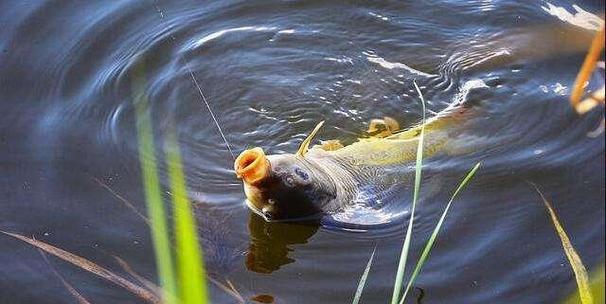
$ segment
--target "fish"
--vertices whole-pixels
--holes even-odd
[[[377,135],[364,138],[345,146],[334,140],[330,140],[328,145],[324,144],[309,146],[324,123],[320,122],[302,143],[296,153],[266,155],[262,147],[255,147],[244,151],[235,159],[234,168],[236,175],[243,183],[247,206],[267,221],[283,221],[313,219],[325,214],[338,212],[353,204],[359,204],[376,207],[386,202],[390,196],[412,184],[412,177],[421,127],[420,123],[406,130],[395,131],[398,125],[393,119],[385,118],[371,121],[369,132]],[[452,104],[425,122],[423,156],[430,157],[448,149],[450,138],[461,132],[461,128],[453,128],[471,115],[470,107],[459,102]]]
[[[409,191],[412,184],[414,166],[421,125],[414,126],[406,130],[398,131],[399,125],[394,119],[386,118],[371,120],[367,134],[372,135],[345,146],[340,141],[332,139],[309,148],[312,140],[324,123],[319,123],[301,145],[295,154],[267,155],[261,147],[244,150],[234,161],[235,174],[243,183],[247,206],[267,221],[301,220],[342,211],[348,206],[357,205],[383,210],[402,191]],[[565,24],[551,24],[529,28],[495,37],[479,50],[470,51],[460,68],[464,71],[486,70],[527,62],[551,59],[585,51],[594,38],[594,31]],[[425,133],[423,152],[424,157],[430,157],[444,152],[453,154],[451,140],[464,130],[457,126],[471,115],[470,106],[456,101],[424,123]],[[603,88],[598,90],[596,99],[603,100]]]

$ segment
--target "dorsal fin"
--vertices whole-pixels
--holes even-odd
[[[316,126],[303,142],[301,144],[296,154],[297,155],[304,157],[305,153],[307,153],[310,144],[312,140],[324,123],[324,121],[320,121]]]

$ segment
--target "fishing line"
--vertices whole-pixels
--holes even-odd
[[[187,70],[191,77],[193,82],[197,89],[214,123],[232,158],[235,160],[235,155],[232,150],[230,145],[226,138],[225,134],[220,126],[218,121],[211,108],[209,103],[206,98],[201,87],[189,65],[186,63],[185,68],[186,66]],[[164,14],[157,4],[157,1],[154,1],[154,6],[160,17],[163,22],[164,19]],[[173,34],[169,34],[172,41],[175,43],[176,39]],[[188,62],[187,54],[183,54],[187,62]]]
[[[227,148],[233,159],[235,160],[235,156],[217,120],[212,110],[211,109],[209,104],[204,95],[201,87],[195,77],[188,64],[186,67],[193,81],[197,88],[199,93],[209,112]]]

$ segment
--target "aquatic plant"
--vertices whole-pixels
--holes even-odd
[[[418,142],[415,166],[415,177],[412,203],[410,217],[406,233],[401,252],[391,300],[391,304],[403,303],[410,289],[414,283],[428,257],[447,214],[454,200],[462,189],[464,189],[479,168],[481,163],[477,163],[467,174],[457,188],[451,197],[444,210],[430,237],[425,245],[420,257],[416,264],[408,281],[402,297],[400,298],[407,258],[410,250],[410,245],[414,220],[414,214],[420,191],[422,170],[424,132],[424,128],[426,119],[425,112],[425,101],[418,85],[413,81],[416,90],[419,95],[421,102],[423,111]],[[376,248],[376,245],[367,263],[364,273],[361,277],[352,304],[358,304],[373,261]]]
[[[574,248],[569,238],[559,220],[551,204],[535,184],[532,184],[542,199],[544,205],[547,210],[562,244],[563,249],[573,271],[576,281],[578,287],[579,295],[582,304],[590,304],[594,303],[592,294],[589,285],[589,281],[587,271],[580,257]]]
[[[590,276],[589,283],[589,289],[595,303],[605,303],[605,267],[603,262],[596,270],[594,270]],[[579,288],[566,299],[563,303],[568,304],[578,304],[581,297]]]
[[[364,272],[360,279],[356,292],[352,301],[352,304],[358,304],[362,294],[368,275],[373,261],[377,246],[375,245],[373,249],[372,253],[368,261]]]
[[[566,303],[578,303],[579,301],[584,304],[597,302],[604,303],[604,264],[595,272],[590,282],[587,271],[558,218],[551,204],[540,190],[537,185],[531,183],[540,196],[544,205],[548,212],[553,224],[562,244],[563,249],[573,271],[578,288],[576,293],[569,297]],[[585,87],[590,78],[592,72],[596,69],[598,61],[605,46],[605,28],[603,24],[595,35],[582,65],[575,79],[570,97],[571,106],[580,114],[584,114],[600,104],[604,104],[605,100],[605,87],[604,85],[588,96],[582,99]],[[601,127],[590,133],[601,133],[604,129],[604,119],[602,119]]]
[[[112,283],[125,289],[148,303],[158,304],[162,302],[155,291],[134,283],[124,277],[117,274],[89,260],[77,255],[38,240],[14,233],[11,233],[0,230],[0,233],[2,233],[29,244],[43,251],[59,258],[65,261],[77,266],[82,269],[92,273]]]
[[[416,205],[420,191],[420,186],[422,170],[423,146],[425,126],[426,116],[425,101],[418,85],[413,81],[415,87],[420,98],[422,106],[422,118],[416,154],[415,171],[415,177],[413,195],[413,199],[411,205],[411,209],[409,221],[401,252],[394,285],[391,302],[393,304],[398,303],[398,298],[400,297],[404,274],[411,241]]]
[[[164,207],[159,184],[153,141],[150,112],[145,92],[146,84],[143,59],[135,69],[133,80],[133,91],[135,95],[137,130],[139,141],[139,157],[141,165],[150,225],[158,269],[159,279],[164,292],[164,302],[170,304],[174,303],[193,304],[208,303],[208,295],[206,285],[206,276],[201,249],[198,239],[196,224],[192,209],[188,197],[181,159],[174,127],[170,127],[166,135],[164,150],[166,156],[174,213],[174,230],[176,242],[176,259],[173,255]],[[175,276],[173,260],[176,260],[177,277]]]
[[[137,132],[139,157],[147,209],[147,215],[149,219],[152,241],[154,248],[157,269],[160,285],[164,292],[164,299],[165,303],[170,304],[175,303],[175,298],[177,289],[173,263],[173,259],[168,230],[167,225],[166,212],[162,197],[157,168],[152,129],[151,114],[150,115],[146,91],[146,80],[144,60],[142,59],[136,66],[133,73],[132,86],[133,91]]]
[[[207,303],[208,295],[205,281],[206,276],[200,244],[199,245],[195,219],[191,205],[188,199],[185,180],[178,146],[176,136],[176,131],[168,132],[165,149],[168,161],[169,177],[171,183],[172,195],[174,210],[176,243],[178,274],[178,283],[180,300],[179,303],[190,304]]]
[[[171,197],[174,208],[174,221],[175,245],[172,244],[168,226],[167,211],[165,207],[159,177],[152,127],[151,115],[146,93],[145,61],[141,59],[134,69],[132,77],[133,103],[135,107],[135,113],[139,156],[147,213],[147,217],[143,215],[128,201],[98,179],[92,178],[132,210],[150,226],[160,287],[133,272],[124,261],[115,257],[119,264],[138,282],[134,282],[82,257],[38,240],[0,230],[4,234],[27,243],[45,252],[77,266],[125,289],[149,303],[182,304],[209,304],[206,280],[206,274],[201,247],[198,241],[196,222],[187,193],[187,188],[175,129],[172,124],[165,135],[164,150],[165,158],[167,163]],[[89,303],[85,298],[53,269],[53,271],[70,293],[80,303]],[[244,300],[228,280],[229,287],[209,277],[212,282],[243,304]]]
[[[604,104],[605,99],[604,95],[605,93],[605,89],[604,85],[590,96],[582,100],[583,92],[586,84],[589,80],[591,74],[596,67],[605,43],[605,30],[603,24],[601,28],[595,35],[589,50],[580,70],[575,80],[570,97],[570,101],[572,105],[579,114],[582,114],[588,112],[600,103]]]
[[[52,272],[59,280],[68,291],[76,300],[79,304],[90,304],[90,302],[74,287],[55,269],[48,259],[46,255],[43,250],[39,249],[39,251],[41,254],[47,265],[48,265]]]
[[[402,303],[406,297],[411,287],[415,281],[422,267],[427,259],[443,223],[452,203],[460,191],[466,186],[470,179],[474,176],[476,172],[482,163],[478,162],[470,171],[459,185],[451,197],[429,239],[426,244],[418,261],[409,280],[401,300],[400,303]]]
[[[399,303],[403,303],[411,287],[415,281],[422,267],[426,261],[445,218],[449,210],[452,203],[458,194],[468,183],[480,166],[478,162],[465,177],[454,192],[424,248],[409,279],[403,294],[399,302],[398,300],[403,282],[403,276],[405,272],[406,262],[410,247],[410,240],[412,236],[412,228],[414,221],[414,212],[420,191],[421,173],[423,154],[424,124],[425,124],[425,101],[418,85],[413,80],[413,83],[421,100],[423,112],[422,119],[421,130],[419,136],[416,162],[415,165],[415,180],[410,218],[403,246],[401,253],[391,301],[392,304]]]
[[[200,304],[209,303],[206,287],[206,276],[193,212],[187,197],[187,190],[175,130],[170,128],[165,140],[164,151],[166,156],[174,213],[174,228],[176,243],[177,259],[173,255],[173,245],[171,244],[167,217],[160,184],[153,138],[151,117],[146,94],[146,82],[144,60],[135,66],[132,79],[133,101],[135,109],[139,156],[148,218],[138,212],[135,207],[96,178],[95,180],[130,208],[150,226],[160,286],[156,286],[129,270],[126,263],[118,259],[120,264],[144,286],[135,283],[117,274],[82,257],[43,242],[17,234],[1,231],[0,232],[29,244],[43,251],[75,265],[123,288],[149,303],[184,304]],[[54,272],[80,304],[88,301],[55,271]],[[175,276],[175,265],[175,260],[179,276]]]

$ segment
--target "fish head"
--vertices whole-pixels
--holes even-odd
[[[296,154],[271,155],[267,156],[261,148],[255,148],[243,151],[235,161],[235,170],[237,177],[243,180],[245,193],[247,198],[247,204],[251,210],[262,216],[266,221],[294,220],[312,217],[321,213],[321,207],[328,202],[336,197],[336,188],[334,182],[325,170],[314,161],[309,158]]]

